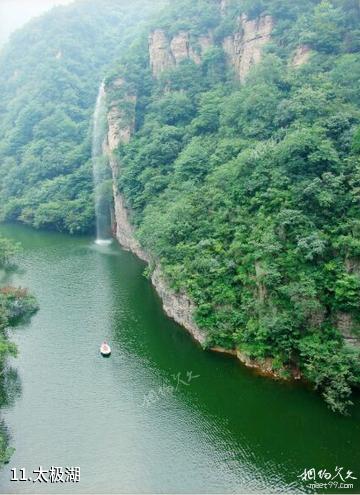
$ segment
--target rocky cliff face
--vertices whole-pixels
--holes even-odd
[[[224,50],[232,66],[234,67],[236,75],[241,82],[244,82],[252,66],[260,62],[264,46],[269,42],[273,28],[273,20],[271,16],[265,15],[250,21],[244,13],[239,20],[239,30],[233,35],[226,38],[223,43]]]
[[[162,300],[164,309],[168,316],[184,327],[199,343],[204,344],[206,340],[206,333],[196,325],[193,316],[196,308],[186,294],[179,294],[171,290],[161,270],[160,266],[156,264],[149,254],[144,251],[137,240],[124,199],[120,193],[117,184],[119,175],[121,171],[121,164],[113,153],[119,145],[128,143],[135,127],[134,117],[135,111],[130,116],[122,109],[130,103],[135,110],[136,97],[132,95],[124,95],[122,91],[122,103],[115,99],[109,103],[107,151],[109,155],[113,176],[113,181],[116,227],[116,237],[121,245],[135,254],[140,258],[155,265],[151,278],[153,284]],[[243,15],[239,20],[239,31],[224,40],[223,47],[239,80],[244,81],[252,66],[260,61],[264,45],[269,41],[273,27],[273,19],[269,16],[262,16],[256,20],[249,20]],[[191,43],[189,33],[181,31],[171,38],[161,28],[152,32],[149,37],[149,57],[150,65],[154,78],[159,78],[164,71],[178,65],[185,60],[192,60],[197,64],[201,63],[202,57],[206,50],[215,45],[212,34],[198,37],[195,48]],[[233,355],[248,367],[254,368],[263,373],[277,377],[272,368],[272,359],[261,362],[251,359],[239,349],[231,351],[218,348],[212,350]],[[256,268],[259,296],[264,299],[266,295],[266,290],[261,282],[262,274],[262,268],[259,264]],[[112,93],[116,93],[116,89],[123,90],[124,81],[119,79],[113,83]],[[220,8],[223,13],[227,7],[227,0],[221,0]],[[287,370],[296,378],[300,377],[299,370]]]
[[[205,36],[199,36],[196,49],[190,42],[189,32],[181,31],[171,38],[168,38],[164,30],[159,29],[152,32],[149,37],[149,52],[150,64],[153,76],[157,78],[166,70],[178,65],[183,61],[188,59],[193,60],[196,64],[200,64],[202,55],[213,43],[211,35]]]
[[[108,142],[110,151],[114,151],[121,143],[128,143],[135,127],[135,115],[136,95],[127,94],[123,96],[116,97],[118,91],[122,96],[125,85],[124,79],[119,78],[112,82],[112,94],[114,95],[108,102],[109,111],[108,112]]]
[[[149,263],[152,259],[136,239],[135,232],[130,220],[130,213],[118,188],[118,178],[121,171],[121,164],[114,153],[119,145],[128,143],[134,131],[135,107],[136,97],[132,95],[124,95],[122,90],[124,83],[120,78],[112,83],[111,90],[106,93],[116,94],[117,90],[121,90],[123,104],[127,107],[129,103],[133,104],[133,112],[132,116],[121,109],[121,102],[116,98],[108,100],[108,130],[107,141],[104,146],[105,151],[109,157],[113,180],[114,211],[115,221],[115,236],[123,248],[132,252],[141,259]],[[187,329],[192,336],[203,345],[205,341],[205,335],[195,323],[193,319],[194,306],[190,299],[184,294],[177,294],[171,290],[162,274],[159,266],[155,266],[151,279],[154,286],[162,300],[164,309],[168,316]]]
[[[108,95],[108,113],[107,117],[108,121],[108,128],[107,143],[105,143],[105,150],[108,155],[112,172],[115,222],[114,228],[116,237],[124,248],[130,250],[143,260],[148,261],[148,257],[135,238],[134,234],[134,230],[129,219],[129,213],[125,205],[124,200],[118,189],[118,180],[120,169],[118,161],[115,156],[114,152],[120,144],[127,144],[134,131],[135,121],[135,113],[136,95],[124,94],[124,82],[121,78],[112,82],[110,90],[106,93],[113,95],[110,99]],[[122,96],[117,98],[118,91]]]
[[[338,312],[336,316],[336,325],[338,329],[342,335],[346,343],[352,346],[360,346],[360,336],[356,334],[356,326],[352,315],[348,313]]]
[[[200,329],[195,323],[193,319],[193,315],[195,310],[195,307],[191,300],[184,294],[174,293],[168,286],[159,266],[157,266],[152,274],[151,280],[159,295],[162,301],[165,312],[169,316],[182,326],[186,328],[189,332],[199,343],[204,344],[206,339],[205,332]]]
[[[169,42],[164,31],[162,30],[155,30],[149,37],[149,48],[150,64],[153,76],[158,77],[163,71],[173,66],[174,62],[169,50]]]

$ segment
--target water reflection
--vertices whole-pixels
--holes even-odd
[[[15,401],[21,394],[22,389],[21,382],[18,372],[16,369],[10,366],[6,366],[4,370],[0,374],[0,408],[3,408],[13,406]]]
[[[0,411],[6,408],[13,406],[15,401],[21,394],[22,389],[21,386],[21,382],[17,370],[7,365],[0,374]],[[11,445],[11,434],[5,422],[0,415],[0,466],[9,462],[15,450]]]
[[[144,265],[129,253],[123,252],[117,246],[96,246],[92,240],[31,231],[13,227],[13,234],[26,247],[22,263],[27,270],[23,276],[16,275],[14,283],[29,286],[39,299],[41,309],[24,332],[21,327],[13,332],[21,352],[15,366],[19,369],[23,382],[22,396],[6,413],[5,419],[10,424],[16,451],[11,464],[32,470],[35,463],[56,462],[60,465],[82,465],[82,485],[66,487],[70,490],[85,493],[166,492],[208,493],[290,491],[300,492],[302,487],[297,477],[306,467],[331,469],[340,464],[360,474],[358,451],[360,436],[359,408],[354,408],[352,418],[340,418],[329,411],[318,396],[300,386],[285,385],[258,377],[232,359],[201,350],[182,329],[164,315],[160,301],[149,282],[142,276]],[[19,487],[9,482],[9,472],[4,469],[0,474],[0,483],[4,491],[33,493],[63,491],[63,487],[24,484]],[[198,378],[148,405],[149,392],[154,390],[158,398],[167,386],[176,385],[173,376],[186,380],[189,372]],[[113,351],[111,358],[105,361],[98,353],[101,340],[109,340]]]

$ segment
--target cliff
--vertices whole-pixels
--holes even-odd
[[[137,239],[135,230],[131,223],[131,212],[128,208],[125,200],[118,187],[118,179],[121,173],[120,159],[116,155],[116,150],[122,144],[128,143],[134,131],[135,125],[135,115],[136,95],[127,92],[124,80],[120,78],[111,83],[107,89],[108,97],[108,134],[105,148],[109,156],[113,179],[115,230],[115,236],[123,248],[129,250],[154,267],[151,277],[151,281],[162,301],[165,313],[182,326],[203,346],[206,342],[206,333],[194,321],[195,306],[186,294],[173,292],[162,273],[161,266],[141,246]],[[191,37],[188,31],[182,30],[170,37],[164,29],[155,29],[150,34],[148,40],[148,50],[149,64],[153,78],[158,79],[164,71],[177,67],[183,61],[190,60],[199,65],[205,52],[215,45],[213,33],[209,30],[208,34],[195,37]],[[239,18],[237,32],[223,40],[222,47],[227,57],[228,62],[234,69],[237,79],[243,83],[252,66],[260,62],[263,47],[270,40],[273,24],[271,16],[264,15],[255,20],[249,20],[243,15]],[[260,362],[251,358],[240,350],[229,350],[216,346],[212,350],[232,355],[240,360],[243,364],[264,374],[279,377],[280,373],[274,371],[272,365],[273,359],[268,359]],[[223,15],[228,7],[226,0],[221,0],[220,10]],[[261,297],[265,297],[265,289],[259,281],[258,289]],[[299,370],[289,370],[295,378],[299,378]],[[261,278],[261,266],[256,266],[257,275]]]
[[[115,220],[114,230],[116,239],[123,248],[132,252],[142,260],[154,266],[151,276],[151,281],[162,302],[165,313],[171,318],[186,329],[196,341],[202,345],[206,345],[206,332],[195,323],[193,316],[196,309],[194,304],[185,293],[175,293],[170,287],[162,273],[161,267],[141,246],[136,237],[135,229],[131,223],[131,213],[127,207],[125,200],[118,187],[118,179],[121,172],[121,163],[115,152],[119,145],[128,143],[134,131],[134,111],[132,119],[119,108],[119,101],[108,97],[108,128],[107,139],[104,145],[104,150],[108,155],[113,177],[114,214]],[[258,371],[259,373],[279,378],[280,374],[272,369],[272,359],[261,361],[253,360],[240,350],[230,350],[215,346],[212,351],[228,354],[238,358],[243,364]],[[107,95],[112,94],[124,86],[123,80],[119,79],[112,83],[112,87],[106,91]],[[135,99],[134,95],[126,95],[122,90],[122,99],[123,103],[129,102],[134,103]],[[295,370],[292,374],[294,378],[299,378],[299,371]]]
[[[206,337],[205,332],[200,329],[195,323],[193,317],[195,307],[191,300],[184,294],[178,293],[174,293],[169,287],[161,271],[161,267],[157,265],[152,274],[151,279],[154,286],[163,303],[163,307],[167,315],[188,330],[188,331],[194,338],[197,341],[201,344],[205,344]]]
[[[223,47],[228,59],[235,71],[237,78],[242,82],[244,82],[252,66],[260,62],[264,46],[270,41],[273,28],[273,20],[271,16],[265,15],[250,21],[244,13],[238,20],[239,27],[238,31],[232,35],[225,38],[223,42]]]
[[[114,195],[117,238],[124,248],[131,250],[154,268],[151,279],[162,301],[165,312],[188,331],[202,346],[211,343],[214,351],[231,354],[247,366],[272,377],[301,378],[300,367],[308,380],[312,367],[312,349],[318,347],[320,355],[329,352],[322,330],[327,323],[341,332],[347,344],[357,344],[355,321],[348,313],[335,310],[330,313],[324,306],[321,290],[316,281],[304,283],[293,269],[289,277],[280,258],[290,248],[285,244],[289,233],[274,227],[274,246],[284,246],[272,257],[279,263],[276,270],[265,249],[253,259],[244,261],[243,245],[251,252],[260,239],[254,239],[251,227],[245,236],[241,228],[234,227],[240,239],[234,243],[231,232],[220,229],[222,204],[214,207],[213,188],[204,187],[208,207],[206,214],[198,204],[198,198],[194,194],[192,206],[185,208],[186,180],[193,181],[195,190],[205,174],[211,176],[213,164],[210,157],[218,152],[204,152],[204,148],[212,146],[212,138],[207,139],[206,132],[214,132],[234,100],[207,92],[225,82],[234,83],[231,71],[223,70],[226,59],[239,83],[245,84],[250,70],[261,61],[266,44],[274,37],[274,44],[278,41],[274,17],[264,14],[255,19],[240,14],[231,35],[218,33],[229,33],[229,19],[226,0],[219,3],[218,17],[222,19],[219,30],[207,23],[200,27],[187,21],[182,22],[179,31],[174,33],[169,29],[155,29],[148,35],[148,56],[139,72],[145,83],[137,86],[139,96],[137,132],[131,146],[122,150],[124,172],[121,182],[128,200],[137,210],[130,212],[117,184],[121,171],[121,163],[114,153],[119,145],[127,143],[134,132],[136,95],[126,90],[126,84],[120,80],[112,94],[121,94],[119,101],[109,105],[109,127],[108,144],[114,180]],[[140,233],[154,252],[164,252],[164,264],[181,287],[196,287],[199,320],[206,331],[196,324],[193,317],[197,307],[185,293],[175,293],[164,276],[161,265],[138,242],[131,221],[134,214],[141,227]],[[228,121],[231,136],[246,138],[254,120],[267,123],[267,129],[275,125],[271,117],[255,107],[248,116],[240,106],[233,111],[239,118]],[[287,52],[283,72],[301,67],[308,62],[314,48],[307,45],[292,45]],[[184,185],[178,198],[178,208],[174,214],[165,188],[176,191],[176,179]],[[243,192],[241,184],[236,184],[237,197],[251,218],[253,210],[248,204],[249,191]],[[285,307],[269,281],[274,275],[283,281]],[[277,109],[276,96],[280,90],[284,99],[290,101],[293,96],[287,87],[276,87],[270,97]],[[308,260],[314,260],[313,256],[304,257],[298,250],[293,253],[301,274]],[[264,79],[264,88],[275,86],[268,74],[269,69],[256,75],[259,80]],[[191,144],[183,146],[183,138],[188,138],[188,122],[196,124],[190,133]],[[221,182],[215,204],[223,193],[232,196]],[[241,93],[251,106],[251,98],[235,84],[234,91]],[[234,149],[223,161],[238,157],[238,152]],[[130,70],[124,78],[135,81],[137,68],[135,64],[135,78]],[[194,61],[171,74],[171,69],[177,68],[185,61]],[[237,207],[228,197],[229,211],[235,212]],[[355,271],[354,262],[349,261],[348,273]],[[267,91],[259,97],[268,105]],[[264,223],[258,222],[259,234],[265,229]],[[297,236],[305,236],[303,228],[299,226]],[[348,348],[336,334],[338,345]],[[207,239],[206,243],[199,248],[199,239]],[[269,134],[263,129],[259,141]],[[276,167],[276,161],[270,160],[268,167]],[[285,335],[291,345],[285,344],[281,335]],[[261,169],[260,159],[252,167]],[[301,249],[312,249],[312,245],[304,244]],[[167,71],[169,75],[165,82],[161,76]],[[184,100],[188,105],[185,110],[180,108]],[[234,250],[228,257],[226,246]],[[280,175],[288,168],[286,160]],[[204,155],[203,169],[198,165]],[[187,97],[179,99],[179,91]],[[235,163],[232,173],[238,174]],[[254,360],[249,356],[264,356]],[[330,341],[329,349],[337,343]],[[349,358],[344,351],[344,362]],[[210,98],[202,100],[203,93]],[[222,108],[219,101],[227,102]],[[131,116],[126,110],[132,108]],[[241,274],[236,275],[237,266]],[[307,168],[301,173],[306,176]]]
[[[134,131],[135,121],[135,114],[136,96],[127,93],[124,80],[120,78],[112,82],[111,87],[106,90],[108,110],[107,116],[108,126],[107,140],[104,145],[104,149],[109,158],[110,167],[112,171],[114,207],[114,216],[115,220],[114,231],[117,239],[124,248],[133,252],[140,258],[145,261],[149,261],[147,255],[141,248],[134,235],[134,229],[129,219],[129,213],[125,205],[125,201],[118,188],[118,181],[120,170],[118,161],[115,156],[114,152],[120,145],[128,143]],[[127,112],[123,109],[128,105]]]
[[[271,16],[265,15],[253,20],[248,19],[244,13],[238,20],[238,29],[233,35],[226,37],[223,41],[222,46],[227,56],[228,63],[232,66],[239,81],[244,82],[252,66],[260,62],[263,48],[270,41],[274,23]],[[157,78],[166,70],[176,67],[183,61],[189,59],[199,65],[205,52],[215,44],[213,34],[210,30],[207,35],[198,36],[195,41],[191,44],[189,32],[183,30],[178,32],[175,36],[169,38],[163,29],[156,29],[149,36],[149,52],[150,64],[153,76]],[[223,13],[227,6],[226,2],[222,0],[220,8]]]
[[[113,182],[114,212],[115,221],[114,230],[116,238],[123,248],[132,252],[145,262],[155,264],[149,254],[142,248],[135,235],[135,230],[131,223],[129,210],[126,205],[125,200],[118,187],[118,179],[121,172],[121,164],[115,153],[119,145],[128,143],[134,130],[135,106],[136,96],[124,93],[124,82],[121,78],[113,82],[106,92],[108,96],[108,127],[107,140],[104,145],[104,149],[108,156],[112,172]],[[191,300],[184,294],[178,294],[171,290],[161,272],[160,266],[156,264],[151,276],[151,281],[162,301],[164,310],[168,316],[187,329],[192,336],[201,344],[205,344],[205,333],[194,323],[193,316],[195,308]],[[125,112],[119,107],[120,101],[124,104],[131,103],[133,110],[132,116]],[[109,96],[117,93],[119,89],[122,96],[121,100]]]
[[[360,327],[359,322],[356,322],[353,316],[349,313],[338,311],[336,315],[336,319],[335,324],[338,329],[342,335],[345,341],[348,345],[356,347],[360,347]],[[348,275],[354,275],[358,278],[360,278],[360,258],[348,257],[345,260],[345,268]]]
[[[162,72],[177,66],[183,61],[187,59],[193,60],[196,64],[200,64],[202,56],[208,48],[212,47],[213,43],[211,33],[207,36],[202,36],[198,37],[197,43],[196,47],[191,44],[189,33],[185,31],[180,31],[174,36],[169,38],[164,30],[160,29],[155,29],[149,36],[149,57],[152,73],[155,78],[159,78]]]

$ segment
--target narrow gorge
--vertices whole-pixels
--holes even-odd
[[[5,14],[28,15],[29,20],[0,45],[0,489],[5,493],[324,493],[359,493],[360,482],[360,144],[360,0],[41,0],[24,9],[24,0],[4,1]],[[35,4],[43,14],[35,18]]]
[[[132,214],[125,197],[118,186],[122,171],[121,157],[118,152],[122,145],[129,144],[137,126],[136,117],[136,109],[139,97],[124,78],[120,77],[112,80],[107,86],[108,100],[108,136],[106,146],[113,178],[114,216],[115,220],[114,231],[117,239],[122,247],[131,251],[150,266],[151,281],[162,301],[166,314],[182,326],[203,346],[215,351],[229,354],[235,356],[245,365],[263,374],[278,378],[282,377],[300,379],[302,374],[298,365],[294,364],[278,367],[273,358],[258,359],[240,348],[231,349],[218,345],[207,345],[207,333],[195,321],[196,305],[184,291],[175,291],[164,274],[160,263],[139,241],[132,220]],[[263,52],[271,41],[275,23],[272,16],[264,13],[250,20],[245,13],[236,18],[235,31],[221,40],[217,39],[213,30],[209,29],[207,33],[194,36],[190,31],[181,30],[172,36],[164,29],[154,28],[149,35],[146,62],[154,81],[171,76],[171,71],[188,62],[199,66],[214,47],[223,51],[228,70],[233,74],[233,78],[243,84],[252,68],[260,64]],[[339,313],[337,325],[346,341],[353,345],[359,345],[360,340],[351,329],[356,326],[349,315]],[[299,45],[290,53],[289,64],[297,70],[309,61],[311,50],[308,45]],[[259,261],[254,263],[260,300],[264,301],[266,289],[260,279],[265,274]],[[323,320],[322,312],[315,310],[310,317],[319,326]],[[220,3],[221,16],[225,16],[229,7],[225,1]],[[165,83],[163,90],[165,94],[172,92]]]
[[[75,235],[96,234],[99,248],[107,249],[111,235],[148,265],[145,271],[161,298],[165,312],[191,334],[203,348],[230,354],[259,373],[278,378],[311,383],[333,411],[346,414],[360,385],[360,326],[359,155],[360,151],[359,34],[360,10],[353,0],[307,0],[301,4],[286,0],[182,0],[177,2],[137,0],[128,5],[122,0],[81,0],[37,20],[17,33],[3,50],[0,61],[0,109],[3,114],[0,126],[0,221]]]

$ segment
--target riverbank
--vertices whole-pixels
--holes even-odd
[[[123,197],[119,191],[117,186],[119,171],[119,165],[111,150],[113,147],[106,146],[105,150],[109,158],[113,179],[114,211],[115,224],[113,231],[117,240],[124,250],[128,250],[152,267],[150,278],[153,285],[162,302],[164,312],[187,331],[197,343],[211,351],[235,357],[244,365],[259,374],[275,379],[290,380],[298,380],[302,379],[300,369],[295,367],[273,369],[273,358],[267,358],[261,361],[253,359],[240,349],[227,349],[219,346],[211,347],[206,347],[206,332],[195,323],[193,316],[196,309],[194,304],[186,294],[174,292],[170,287],[158,263],[145,251],[136,238],[135,230],[131,223],[129,214]]]
[[[12,393],[11,386],[11,371],[8,365],[8,358],[17,356],[17,347],[9,337],[9,329],[19,324],[23,320],[34,314],[39,308],[36,298],[25,289],[2,284],[0,279],[0,405],[5,405],[10,402]],[[0,467],[9,462],[14,451],[13,447],[9,446],[9,436],[0,421]],[[1,242],[0,255],[1,260],[0,267],[8,277],[7,269],[9,267],[3,260],[9,261],[5,245],[13,256],[17,249],[12,250],[12,246],[8,241],[0,238]],[[10,267],[13,268],[12,263]]]

